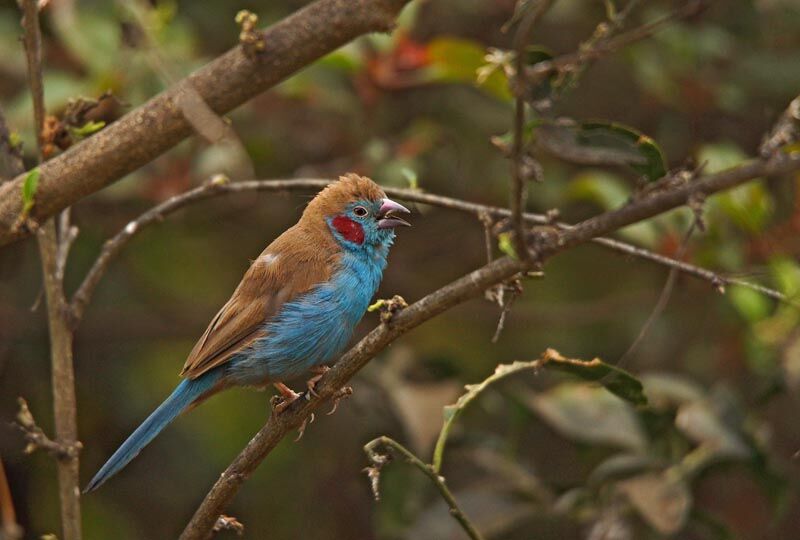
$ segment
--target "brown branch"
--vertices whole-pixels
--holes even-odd
[[[69,248],[77,231],[69,225],[69,213],[65,210],[61,217],[62,235],[58,234],[54,218],[48,220],[41,228],[37,237],[43,273],[50,341],[51,371],[56,442],[60,447],[73,450],[62,454],[57,461],[62,532],[64,540],[81,540],[81,527],[78,451],[80,447],[77,437],[76,401],[73,362],[73,335],[68,323],[65,311],[67,307],[63,289],[63,271]],[[32,95],[39,163],[45,158],[43,131],[45,118],[44,91],[42,82],[41,37],[36,0],[22,0],[24,39],[27,62],[29,84]],[[2,186],[6,188],[16,185],[14,180]],[[38,190],[34,207],[40,202]]]
[[[230,183],[220,176],[196,188],[172,197],[149,210],[129,223],[113,237],[106,241],[99,255],[73,296],[69,310],[73,328],[79,323],[91,298],[110,264],[135,235],[149,225],[162,222],[167,216],[193,203],[218,196],[253,191],[279,192],[306,189],[321,189],[332,181],[327,179],[251,180]],[[598,237],[591,241],[616,252],[653,262],[709,282],[722,293],[726,285],[736,285],[753,289],[770,298],[787,303],[794,303],[778,291],[740,279],[733,278],[638,247],[616,239]],[[506,208],[485,205],[411,189],[384,187],[387,195],[403,200],[425,204],[485,217],[508,218],[511,212]],[[526,213],[522,215],[529,224],[550,224],[550,218],[544,214]],[[557,225],[566,230],[573,226],[563,223]],[[490,250],[487,248],[487,259],[491,263]]]
[[[341,357],[334,367],[325,374],[315,388],[320,399],[297,400],[280,415],[273,414],[215,483],[181,535],[180,540],[196,540],[203,539],[246,480],[287,433],[301,425],[307,417],[326,401],[372,358],[400,336],[428,320],[469,299],[480,296],[488,288],[531,268],[531,264],[506,257],[496,260],[431,293],[395,315],[389,323],[378,326]],[[800,157],[753,161],[741,167],[702,177],[688,186],[680,186],[634,202],[618,210],[604,213],[565,230],[552,230],[550,234],[537,234],[532,239],[533,261],[543,261],[549,257],[599,236],[686,204],[690,198],[698,194],[709,195],[735,186],[757,177],[800,170]]]
[[[438,474],[430,464],[425,463],[409,450],[395,440],[385,436],[381,436],[367,443],[363,448],[371,464],[367,471],[372,484],[376,501],[379,497],[378,484],[381,469],[390,460],[390,456],[381,453],[377,450],[380,447],[400,455],[409,463],[418,469],[430,479],[450,509],[450,514],[459,524],[468,536],[473,540],[484,540],[481,534],[459,506],[443,477]]]
[[[224,114],[278,83],[315,60],[363,34],[392,29],[396,14],[409,0],[318,0],[263,31],[264,51],[249,55],[240,44],[89,138],[42,165],[36,204],[30,216],[33,220],[41,222],[81,199],[105,187],[164,153],[192,133],[191,125],[184,115],[175,113],[182,85],[189,82],[215,113]],[[28,232],[14,226],[22,209],[21,188],[25,177],[19,176],[12,181],[0,186],[0,246],[26,236]]]

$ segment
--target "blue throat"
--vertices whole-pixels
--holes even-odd
[[[282,381],[300,376],[313,367],[333,360],[344,348],[351,339],[354,329],[364,314],[380,283],[392,238],[388,237],[386,242],[376,245],[366,245],[344,249],[337,268],[329,281],[319,284],[301,297],[284,305],[280,312],[265,326],[266,336],[254,343],[249,350],[233,358],[226,368],[227,373],[237,384],[250,385],[263,384],[265,380]]]

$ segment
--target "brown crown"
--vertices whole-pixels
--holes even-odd
[[[347,205],[358,200],[377,201],[387,197],[379,185],[369,178],[352,173],[348,173],[326,187],[316,195],[308,205],[304,213],[304,217],[313,215],[327,217],[342,212]]]

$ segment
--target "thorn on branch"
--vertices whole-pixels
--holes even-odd
[[[408,306],[407,302],[400,295],[395,295],[390,299],[380,299],[368,307],[367,311],[369,312],[380,311],[380,323],[388,325],[391,321],[396,313],[398,313]]]
[[[19,396],[18,403],[20,408],[16,418],[16,425],[24,435],[27,442],[24,452],[30,454],[40,449],[45,451],[57,460],[69,461],[77,458],[79,453],[82,448],[82,445],[79,440],[71,443],[64,443],[50,439],[36,423],[34,418],[25,399]]]
[[[240,10],[235,17],[235,21],[241,28],[239,36],[239,41],[242,46],[246,56],[250,58],[265,50],[266,46],[263,34],[257,31],[258,15],[246,10]]]
[[[216,532],[227,530],[235,532],[237,536],[242,536],[244,532],[244,524],[242,523],[236,518],[232,516],[228,516],[223,514],[218,517],[216,522],[213,527],[213,531]]]

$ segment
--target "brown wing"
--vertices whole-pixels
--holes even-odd
[[[229,300],[215,316],[188,356],[180,375],[191,380],[226,362],[234,355],[250,346],[255,340],[265,336],[263,328],[266,320],[277,313],[284,303],[307,291],[316,284],[328,280],[336,257],[327,242],[308,242],[308,235],[302,230],[293,227],[277,239],[254,261]]]

